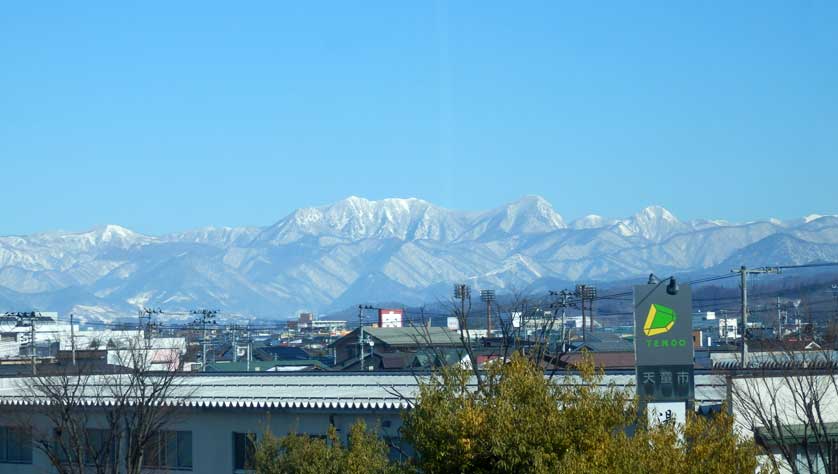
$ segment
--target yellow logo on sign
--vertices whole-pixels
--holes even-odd
[[[646,336],[653,336],[666,333],[672,329],[676,320],[676,312],[671,308],[662,305],[652,304],[650,307],[643,329]]]

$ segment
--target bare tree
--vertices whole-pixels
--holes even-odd
[[[754,433],[755,440],[770,454],[766,459],[779,472],[804,473],[838,473],[838,446],[835,441],[838,427],[838,362],[833,351],[796,351],[786,347],[781,350],[765,354],[758,367],[746,375],[733,377],[730,381],[731,408],[735,412],[738,426]]]
[[[22,379],[19,388],[26,404],[37,409],[26,410],[17,416],[16,424],[32,432],[33,446],[45,455],[59,474],[82,474],[86,473],[107,474],[140,474],[146,453],[154,447],[156,433],[176,422],[175,411],[191,393],[181,385],[187,374],[181,371],[182,365],[179,355],[169,350],[169,358],[155,361],[155,355],[161,353],[153,345],[153,340],[140,336],[122,342],[114,352],[117,364],[103,369],[83,360],[80,364],[63,367],[56,371]]]
[[[445,304],[449,312],[457,321],[456,341],[458,342],[457,349],[464,354],[462,367],[470,371],[478,390],[482,390],[493,383],[481,369],[480,359],[479,355],[485,356],[486,360],[508,361],[514,352],[526,357],[552,377],[555,373],[562,355],[561,346],[555,337],[562,324],[555,302],[550,299],[538,300],[520,292],[514,292],[502,303],[493,303],[495,318],[492,323],[499,329],[500,336],[493,341],[496,345],[487,350],[481,347],[481,339],[473,337],[470,327],[472,312],[472,302],[467,285],[456,285],[454,297]],[[422,310],[421,325],[416,325],[415,342],[433,354],[435,360],[446,360],[444,349],[433,343],[427,321]],[[430,374],[420,374],[424,377],[439,375],[434,371]],[[482,341],[488,343],[490,335]]]

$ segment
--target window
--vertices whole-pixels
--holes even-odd
[[[67,463],[71,462],[75,463],[77,458],[77,449],[83,450],[83,460],[85,465],[102,467],[107,466],[112,466],[116,464],[116,441],[110,430],[98,429],[85,429],[85,439],[74,440],[70,437],[69,433],[65,432],[61,433],[56,432],[55,445],[55,451],[60,461]]]
[[[252,469],[255,450],[255,433],[235,433],[234,431],[233,436],[234,462],[234,469]]]
[[[391,461],[406,461],[406,455],[411,454],[411,448],[403,439],[397,436],[385,436],[383,439],[388,448],[388,456]]]
[[[153,434],[147,450],[144,455],[143,462],[143,467],[154,468],[185,470],[192,470],[192,436],[191,431],[161,431]]]
[[[115,441],[110,430],[96,429],[87,429],[86,434],[88,438],[87,443],[87,447],[85,456],[85,464],[99,466],[115,464],[115,457],[116,453],[115,446]]]
[[[19,463],[32,464],[32,451],[31,432],[25,429],[10,427],[0,427],[0,463]]]
[[[821,456],[820,450],[815,445],[810,445],[807,447],[798,447],[796,454],[797,468],[798,472],[808,472],[812,474],[826,474],[826,470],[824,466],[824,461]],[[811,471],[809,466],[811,462]]]

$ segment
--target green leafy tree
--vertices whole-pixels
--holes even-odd
[[[758,450],[752,441],[747,441],[737,436],[733,429],[733,417],[723,411],[709,418],[689,413],[686,425],[682,428],[668,425],[660,425],[650,429],[640,428],[630,437],[624,432],[616,433],[605,442],[588,450],[572,450],[568,452],[558,472],[574,473],[583,472],[603,472],[624,473],[651,472],[667,474],[732,473],[769,473],[772,469],[759,467],[757,461]]]
[[[256,444],[254,459],[255,471],[260,474],[388,474],[394,471],[395,467],[391,465],[387,457],[388,449],[386,442],[369,430],[363,421],[358,421],[350,427],[347,445],[343,445],[334,427],[330,427],[325,439],[312,437],[294,433],[279,437],[274,436],[269,430],[265,430],[262,437]]]
[[[258,474],[349,474],[410,472],[428,474],[470,473],[484,474],[529,473],[533,474],[595,472],[623,473],[654,472],[658,474],[757,473],[757,448],[752,441],[740,438],[733,429],[733,418],[725,411],[708,418],[690,413],[684,426],[658,425],[647,427],[637,418],[638,408],[632,394],[616,386],[603,384],[603,373],[595,369],[590,360],[582,364],[578,373],[565,375],[562,383],[556,383],[534,363],[521,355],[515,355],[507,362],[490,365],[477,385],[472,370],[460,367],[445,367],[420,382],[418,397],[412,409],[404,414],[403,436],[413,445],[416,455],[407,465],[388,462],[386,443],[360,421],[352,426],[345,446],[332,426],[325,439],[292,434],[278,438],[267,431],[256,446],[255,467]]]
[[[649,472],[682,474],[703,472],[753,473],[757,467],[756,449],[752,442],[739,439],[733,430],[731,416],[721,414],[709,419],[691,415],[683,432],[669,426],[656,426],[649,429],[638,425],[637,406],[631,394],[613,385],[603,385],[603,372],[595,370],[591,361],[582,365],[578,374],[565,376],[563,383],[555,383],[535,364],[523,356],[514,355],[509,362],[491,365],[480,384],[475,383],[472,372],[458,368],[444,368],[420,384],[419,395],[414,407],[404,415],[403,434],[416,450],[414,466],[425,474],[462,473],[556,473],[601,472],[626,473]]]

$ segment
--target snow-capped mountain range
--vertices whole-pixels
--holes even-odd
[[[170,311],[208,307],[263,317],[288,317],[300,309],[325,311],[363,302],[396,301],[410,304],[447,297],[452,282],[467,281],[478,288],[522,289],[548,281],[598,281],[630,278],[649,273],[706,272],[740,265],[797,264],[819,261],[838,261],[838,217],[813,215],[792,221],[767,220],[737,224],[715,220],[681,221],[661,206],[649,206],[630,217],[616,219],[590,215],[569,223],[542,197],[530,196],[485,212],[451,211],[416,198],[373,201],[353,196],[328,206],[302,208],[268,227],[209,227],[161,236],[143,235],[117,225],[107,225],[80,233],[54,232],[23,236],[0,237],[0,310],[52,310],[105,319],[132,314],[139,306],[159,307]]]

